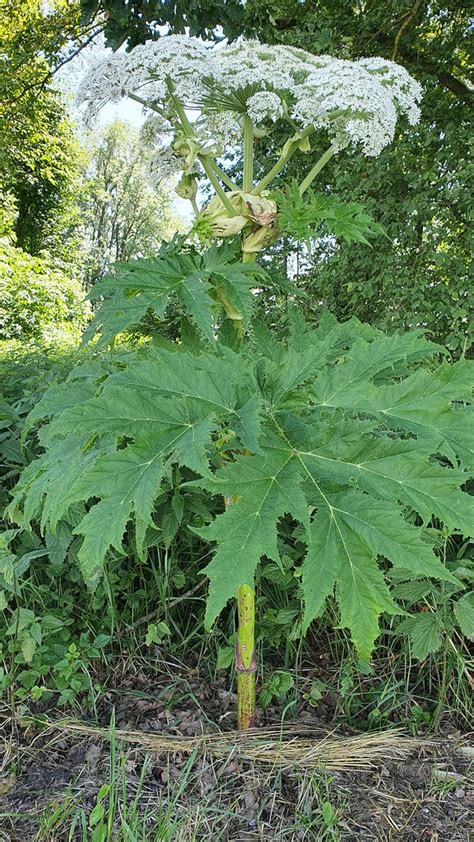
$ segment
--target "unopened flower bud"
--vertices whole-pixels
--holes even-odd
[[[214,235],[222,238],[236,236],[248,223],[248,218],[239,215],[232,217],[223,215],[210,221],[211,229]]]
[[[191,174],[183,174],[175,189],[177,193],[181,198],[191,200],[195,198],[197,194],[197,182],[195,176]]]
[[[228,193],[227,195],[230,202],[237,212],[236,216],[230,216],[228,211],[219,197],[215,196],[206,206],[203,211],[203,217],[207,219],[215,236],[220,237],[231,237],[241,232],[245,225],[249,224],[249,217],[238,211],[246,211],[246,206],[241,197],[240,193]]]
[[[259,252],[274,241],[278,236],[278,230],[273,226],[268,225],[259,228],[243,239],[242,244],[242,251],[245,253],[250,253]]]
[[[267,226],[272,224],[276,217],[277,213],[277,206],[274,200],[266,198],[262,196],[258,196],[251,193],[243,193],[242,196],[248,208],[250,219],[262,226]]]

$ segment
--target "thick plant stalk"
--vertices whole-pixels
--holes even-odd
[[[243,190],[251,193],[253,185],[253,144],[254,140],[253,135],[253,127],[252,122],[249,116],[245,115],[243,119],[243,150],[244,154],[243,173]]]
[[[256,705],[255,682],[256,666],[255,633],[255,597],[253,588],[246,584],[239,587],[238,595],[238,632],[236,648],[236,658],[238,713],[238,730],[245,730],[254,727]]]
[[[256,659],[255,636],[255,595],[254,588],[247,584],[239,586],[237,595],[238,609],[238,625],[237,640],[235,648],[235,663],[237,679],[238,730],[245,730],[253,727],[255,722],[256,702],[255,684],[257,663]],[[234,501],[234,497],[225,497],[225,506],[226,510]]]

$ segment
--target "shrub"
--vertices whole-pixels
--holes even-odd
[[[54,263],[47,255],[33,257],[5,240],[0,240],[0,295],[2,302],[0,309],[0,339],[18,339],[23,340],[44,338],[57,328],[78,333],[85,326],[91,308],[84,300],[84,294],[79,280],[67,274],[63,267]]]

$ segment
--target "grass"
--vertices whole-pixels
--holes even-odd
[[[173,776],[170,762],[162,774],[166,781],[166,791],[159,799],[150,789],[148,775],[151,763],[151,754],[144,755],[138,777],[130,778],[130,757],[112,724],[109,734],[109,780],[99,788],[91,810],[77,804],[80,799],[80,782],[68,787],[61,800],[51,802],[40,813],[34,842],[53,842],[57,839],[86,842],[164,842],[200,840],[207,834],[213,840],[228,840],[232,825],[247,823],[251,831],[261,825],[266,808],[270,807],[270,818],[263,823],[270,827],[273,817],[277,818],[277,805],[281,797],[282,781],[278,775],[264,778],[269,790],[267,798],[257,803],[254,794],[258,773],[237,774],[233,787],[223,775],[226,763],[232,762],[227,758],[223,767],[210,761],[206,768],[211,784],[204,798],[196,798],[203,767],[198,761],[198,749],[192,751],[180,771],[179,782]],[[316,775],[299,776],[298,801],[294,809],[294,821],[281,828],[283,838],[291,839],[294,832],[309,834],[319,832],[318,839],[337,839],[338,809],[332,805],[330,789],[333,779],[320,772]],[[195,796],[189,799],[189,790]]]
[[[204,753],[219,757],[226,757],[231,750],[238,759],[260,763],[275,769],[318,769],[334,771],[353,769],[369,769],[383,761],[405,758],[420,745],[420,741],[405,737],[395,729],[343,738],[321,733],[321,728],[316,729],[310,725],[278,726],[255,729],[244,732],[220,732],[194,737],[181,737],[169,735],[158,735],[129,729],[117,731],[111,735],[107,730],[75,722],[66,722],[51,723],[53,728],[66,733],[80,734],[101,739],[109,739],[113,748],[115,738],[125,743],[130,743],[158,753],[193,755]]]
[[[395,839],[425,838],[425,831],[446,816],[445,838],[457,842],[465,842],[468,817],[462,794],[469,786],[469,757],[463,758],[453,742],[402,741],[394,735],[363,735],[338,743],[333,737],[324,741],[344,762],[334,771],[314,766],[315,754],[320,754],[321,741],[313,740],[313,758],[301,753],[302,745],[286,731],[286,751],[292,751],[291,768],[280,763],[282,747],[273,742],[262,745],[262,734],[239,738],[230,733],[202,743],[175,735],[163,747],[164,737],[148,733],[123,733],[112,716],[108,730],[66,725],[53,737],[51,731],[30,731],[30,742],[17,754],[14,788],[22,787],[22,766],[25,774],[25,802],[20,809],[0,810],[0,820],[10,842],[129,842],[201,842],[205,839],[227,842],[276,839],[286,842],[365,839],[383,842]],[[35,790],[35,774],[69,764],[70,779]],[[358,770],[348,770],[350,750]],[[369,754],[377,739],[380,747],[377,756]],[[248,746],[254,742],[257,758],[251,757]],[[72,752],[81,751],[81,761],[70,759]],[[239,752],[239,741],[248,744]]]

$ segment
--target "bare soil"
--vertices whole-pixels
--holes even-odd
[[[405,760],[385,760],[369,771],[278,770],[247,762],[230,752],[224,759],[205,752],[190,757],[179,753],[148,753],[140,746],[116,744],[116,777],[120,779],[117,804],[117,821],[138,794],[138,810],[146,835],[126,838],[118,828],[113,840],[183,840],[221,840],[243,842],[254,840],[404,840],[408,842],[467,842],[474,837],[474,781],[469,761],[468,737],[453,731],[424,742]],[[41,727],[41,715],[50,722],[65,715],[56,711],[39,712],[35,722],[13,720],[7,709],[0,724],[3,746],[3,776],[0,782],[0,841],[5,842],[82,839],[79,831],[71,837],[69,833],[73,813],[82,810],[87,817],[95,805],[99,788],[110,780],[110,748],[107,740]],[[198,673],[186,675],[187,693],[176,694],[177,681],[160,685],[154,695],[145,676],[136,675],[132,687],[104,695],[94,721],[108,728],[113,710],[117,728],[187,737],[234,728],[235,699],[221,680],[213,684],[200,680]],[[302,710],[299,718],[328,733],[328,723],[314,718],[314,709]],[[65,801],[72,805],[62,821],[50,818]],[[265,721],[277,721],[281,712],[277,708],[267,711]],[[147,766],[140,781],[145,757]]]

